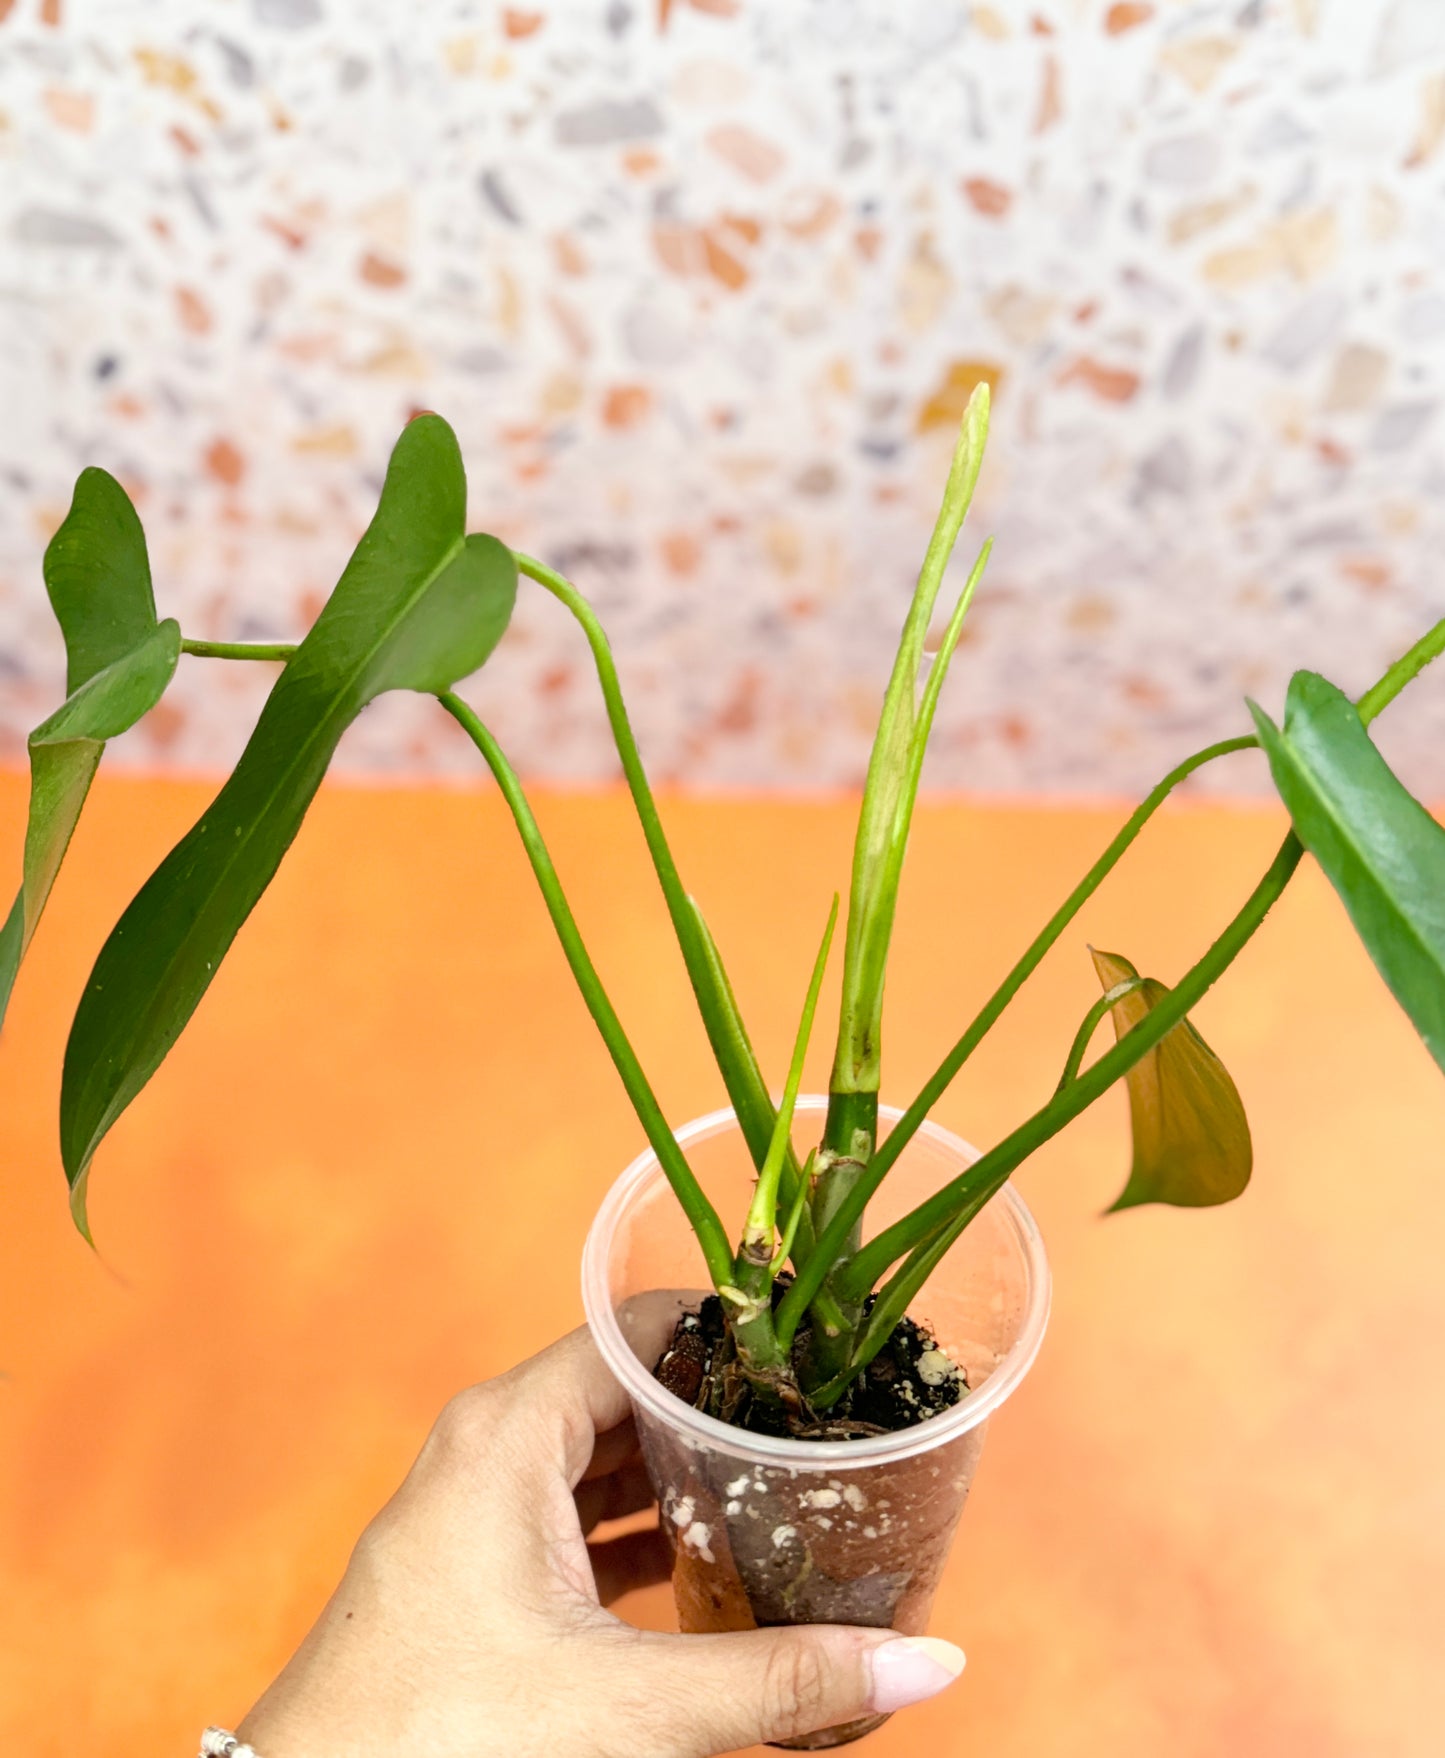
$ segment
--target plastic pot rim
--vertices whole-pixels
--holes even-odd
[[[608,1267],[612,1239],[631,1206],[651,1184],[665,1177],[650,1147],[626,1168],[609,1190],[588,1233],[582,1257],[582,1296],[589,1328],[609,1368],[635,1402],[701,1447],[725,1450],[757,1464],[845,1470],[908,1458],[940,1447],[984,1423],[1025,1377],[1041,1346],[1050,1311],[1050,1274],[1040,1231],[1021,1195],[1009,1183],[988,1203],[989,1212],[998,1206],[1024,1260],[1028,1284],[1026,1309],[1016,1339],[977,1391],[970,1392],[953,1408],[909,1428],[882,1436],[822,1442],[752,1434],[696,1410],[665,1389],[634,1353],[622,1331],[610,1295]],[[681,1148],[737,1122],[733,1110],[726,1106],[695,1119],[675,1132]],[[967,1165],[978,1158],[978,1150],[930,1120],[917,1131]],[[809,1094],[798,1099],[797,1116],[825,1110],[827,1098]],[[880,1104],[879,1122],[896,1122],[903,1112]]]

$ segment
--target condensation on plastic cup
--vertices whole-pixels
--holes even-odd
[[[933,1450],[985,1423],[1025,1377],[1041,1346],[1050,1313],[1050,1278],[1043,1242],[1031,1213],[1012,1185],[1006,1185],[962,1235],[910,1310],[934,1328],[941,1346],[967,1369],[971,1390],[953,1410],[895,1434],[838,1442],[804,1442],[747,1433],[691,1408],[663,1388],[623,1327],[628,1303],[649,1292],[678,1292],[675,1307],[708,1291],[700,1250],[653,1153],[649,1149],[632,1162],[610,1189],[589,1232],[583,1254],[582,1293],[588,1323],[605,1360],[638,1409],[702,1445],[762,1463],[848,1471]],[[869,1206],[872,1231],[887,1225],[978,1157],[977,1149],[929,1121],[921,1127]],[[724,1218],[744,1213],[753,1175],[731,1110],[722,1109],[698,1118],[677,1131],[677,1139]],[[797,1135],[815,1137],[828,1100],[809,1094],[797,1102]],[[1006,1288],[979,1289],[990,1259],[1005,1271]],[[879,1106],[880,1134],[903,1113]],[[723,1162],[713,1150],[724,1139],[734,1151]],[[959,1288],[974,1279],[975,1298]],[[646,1327],[646,1341],[656,1335],[655,1325]]]

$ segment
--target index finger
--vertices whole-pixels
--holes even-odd
[[[556,1445],[555,1460],[570,1488],[574,1488],[588,1470],[599,1437],[619,1427],[632,1413],[627,1392],[609,1369],[588,1328],[583,1325],[505,1375],[501,1384],[527,1401],[534,1430],[549,1435]],[[650,1362],[660,1355],[676,1323],[679,1297],[671,1292],[640,1296],[628,1303],[628,1338],[640,1359]]]

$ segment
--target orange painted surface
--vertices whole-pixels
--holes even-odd
[[[32,1758],[189,1753],[207,1720],[235,1721],[310,1622],[365,1520],[400,1476],[444,1397],[578,1320],[577,1257],[591,1211],[640,1138],[571,982],[494,795],[329,789],[172,1060],[102,1151],[91,1194],[103,1265],[69,1231],[54,1135],[60,1059],[69,1014],[104,930],[206,796],[201,786],[128,781],[101,785],[18,989],[0,1068],[0,1748]],[[1308,869],[1198,1019],[1237,1077],[1254,1121],[1259,1167],[1247,1198],[1224,1211],[1094,1217],[1124,1180],[1124,1101],[1114,1094],[1022,1172],[1049,1241],[1058,1284],[1053,1329],[1032,1377],[995,1422],[934,1623],[971,1656],[962,1685],[874,1738],[870,1753],[1003,1758],[1434,1758],[1445,1718],[1445,1276],[1445,1085],[1369,969],[1320,877]],[[945,806],[926,809],[917,830],[890,993],[886,1094],[908,1096],[989,984],[1106,839],[1113,812]],[[1267,861],[1281,823],[1266,811],[1200,807],[1167,814],[1046,966],[940,1109],[942,1121],[985,1143],[1048,1093],[1092,988],[1086,938],[1169,980],[1211,938]],[[846,873],[850,814],[841,804],[668,804],[679,858],[725,949],[767,1069],[779,1078],[829,889]],[[624,799],[542,796],[539,811],[597,956],[670,1112],[681,1120],[720,1100]],[[17,859],[24,784],[0,775],[0,849]],[[651,1622],[669,1613],[661,1592],[628,1608]]]

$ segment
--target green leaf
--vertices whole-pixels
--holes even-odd
[[[144,534],[134,509],[121,486],[102,469],[86,469],[78,479],[69,513],[46,550],[43,575],[67,646],[69,699],[30,735],[31,790],[22,887],[0,934],[0,1024],[23,956],[32,938],[67,848],[107,740],[129,729],[158,702],[175,670],[180,650],[180,629],[174,621],[157,624]]]
[[[24,908],[24,892],[23,887],[16,897],[0,932],[0,1023],[3,1023],[4,1012],[17,975],[22,951]]]
[[[1439,1066],[1445,1070],[1445,831],[1402,785],[1372,742],[1354,705],[1320,674],[1301,671],[1292,678],[1287,695],[1283,732],[1253,703],[1249,704],[1276,783],[1301,842],[1314,856],[1340,896],[1368,953]]]
[[[82,998],[66,1052],[61,1101],[61,1146],[77,1224],[85,1228],[85,1186],[92,1155],[108,1129],[144,1086],[176,1041],[295,836],[344,731],[369,702],[388,689],[440,692],[478,668],[493,650],[511,618],[517,571],[511,552],[494,537],[464,534],[466,478],[452,429],[434,414],[410,422],[392,453],[377,512],[316,623],[277,681],[233,775],[196,825],[170,853],[125,912],[100,954]]]
[[[1130,1179],[1110,1212],[1153,1202],[1189,1207],[1211,1206],[1234,1200],[1246,1188],[1252,1171],[1252,1143],[1242,1103],[1229,1073],[1187,1018],[1167,1032],[1126,1074],[1134,1147]],[[1117,1036],[1121,1039],[1170,992],[1156,980],[1146,978],[1116,1001],[1111,1010]],[[1097,973],[1106,993],[1140,976],[1124,957],[1090,949]]]
[[[157,620],[144,534],[137,513],[121,485],[104,470],[92,467],[83,470],[76,482],[71,508],[47,548],[43,564],[47,591],[65,639],[68,659],[67,695],[72,694],[91,678],[131,652],[156,628]]]
[[[936,684],[919,704],[919,681],[928,629],[950,557],[971,502],[987,440],[990,402],[987,383],[977,385],[964,413],[940,510],[903,628],[872,748],[855,838],[845,945],[839,1032],[831,1082],[833,1092],[878,1092],[881,1021],[886,968],[901,873],[923,754],[938,692],[987,553],[980,557],[950,624]]]

